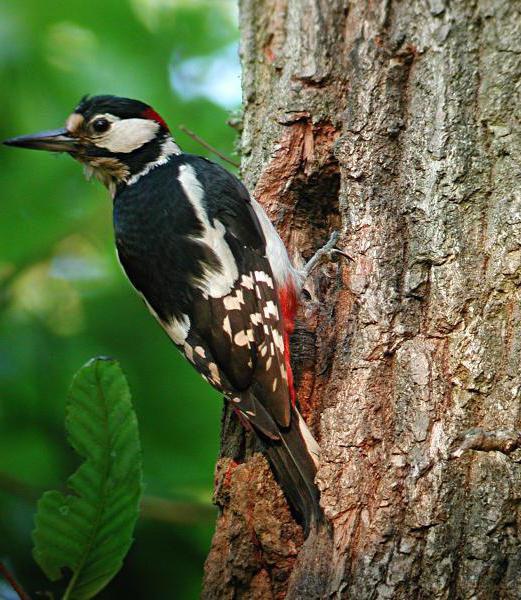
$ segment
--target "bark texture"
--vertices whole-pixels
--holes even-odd
[[[241,0],[241,18],[245,108],[242,139],[243,179],[269,212],[297,262],[310,257],[335,228],[341,232],[340,245],[356,260],[326,265],[309,281],[292,347],[300,405],[324,452],[318,476],[324,509],[333,529],[334,542],[310,540],[306,543],[264,461],[227,412],[223,419],[223,451],[216,473],[216,501],[222,510],[206,567],[203,597],[210,599],[330,598],[371,599],[521,599],[521,467],[519,463],[521,374],[521,3],[510,0],[347,1],[343,0]]]

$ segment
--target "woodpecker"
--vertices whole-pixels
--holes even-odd
[[[253,430],[260,439],[274,473],[290,504],[308,532],[322,521],[318,490],[314,482],[320,449],[296,408],[289,347],[303,276],[292,264],[282,241],[263,209],[237,178],[222,167],[202,157],[183,153],[174,140],[165,121],[151,106],[137,100],[107,95],[83,98],[67,119],[64,128],[10,139],[3,142],[10,146],[67,153],[84,165],[87,176],[95,176],[108,188],[113,199],[113,221],[117,253],[124,272],[154,317],[176,346],[203,377],[229,401],[242,422]]]

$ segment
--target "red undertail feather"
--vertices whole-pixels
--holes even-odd
[[[294,331],[295,323],[295,318],[297,307],[297,295],[296,288],[292,279],[287,285],[279,290],[279,298],[284,324],[284,351],[285,365],[287,373],[288,385],[290,392],[292,404],[295,406],[295,392],[293,382],[293,378],[290,359],[289,336]]]

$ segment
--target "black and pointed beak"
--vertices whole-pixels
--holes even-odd
[[[38,150],[44,150],[54,152],[63,152],[74,153],[78,148],[79,141],[71,135],[65,128],[28,135],[15,137],[4,141],[5,145]]]

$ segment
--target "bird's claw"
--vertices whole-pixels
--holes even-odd
[[[303,269],[304,278],[307,278],[318,265],[328,260],[336,260],[337,256],[342,256],[347,259],[352,261],[354,260],[352,256],[346,252],[335,247],[339,237],[339,231],[334,231],[331,235],[327,243],[316,252],[313,256],[306,264]]]

